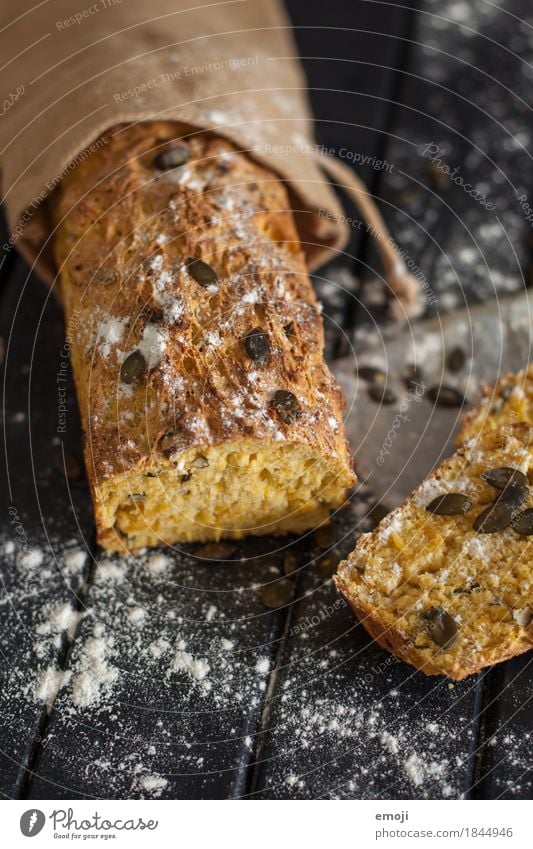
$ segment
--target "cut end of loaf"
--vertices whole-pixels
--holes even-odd
[[[100,544],[108,550],[131,551],[148,546],[242,538],[247,535],[282,534],[307,530],[323,522],[332,510],[344,502],[347,490],[355,481],[344,462],[321,454],[302,444],[246,440],[190,449],[170,461],[163,458],[127,475],[116,477],[100,486],[96,495]]]
[[[533,647],[533,585],[531,573],[531,538],[517,533],[511,525],[495,533],[479,533],[474,526],[475,521],[499,493],[480,476],[487,470],[504,466],[521,470],[533,485],[532,427],[525,423],[519,423],[500,430],[488,430],[466,444],[419,487],[405,504],[387,516],[373,533],[362,535],[352,555],[340,565],[335,581],[366,629],[380,645],[428,674],[440,674],[458,680]],[[426,508],[439,495],[452,492],[465,494],[473,505],[467,512],[456,515],[437,515]],[[533,491],[530,487],[528,500],[520,507],[525,510],[533,507]]]

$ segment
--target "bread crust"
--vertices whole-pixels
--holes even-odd
[[[57,227],[55,248],[65,309],[74,375],[85,436],[85,460],[94,504],[99,544],[109,549],[137,547],[110,525],[105,503],[112,488],[127,486],[128,477],[154,468],[175,469],[184,452],[251,439],[263,444],[278,442],[303,446],[330,465],[339,485],[328,506],[338,507],[355,478],[343,427],[344,398],[323,359],[323,321],[307,272],[285,187],[278,177],[214,134],[194,132],[173,123],[160,122],[111,129],[97,150],[64,179],[52,205]],[[189,158],[182,167],[164,171],[154,166],[154,157],[181,138]],[[270,353],[265,363],[255,363],[245,351],[245,337],[257,327],[268,333]],[[139,385],[123,385],[120,365],[137,349],[143,353],[147,371]],[[298,399],[298,416],[285,420],[271,401],[276,390],[290,391]],[[205,261],[216,274],[215,283],[201,285],[191,271],[190,259]]]

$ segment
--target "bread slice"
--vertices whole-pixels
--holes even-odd
[[[422,484],[401,507],[389,514],[372,533],[361,536],[353,553],[340,566],[334,581],[366,628],[379,644],[427,674],[441,674],[459,680],[485,667],[523,652],[533,646],[533,537],[518,533],[512,525],[494,533],[482,533],[474,529],[474,521],[501,493],[481,477],[484,471],[502,467],[512,467],[527,475],[529,483],[533,482],[533,426],[525,422],[502,426],[501,430],[490,427],[465,443]],[[426,509],[440,494],[463,493],[472,504],[469,510],[455,515],[438,515]],[[533,506],[532,490],[524,486],[518,513]]]
[[[505,373],[491,386],[484,387],[482,401],[468,413],[463,418],[457,440],[458,445],[475,436],[488,428],[493,429],[501,428],[504,424],[523,421],[533,424],[533,364],[517,373]]]
[[[285,186],[279,178],[220,137],[169,123],[149,123],[113,130],[63,180],[53,207],[57,228],[55,248],[68,327],[67,334],[85,437],[85,460],[94,503],[99,544],[110,550],[133,550],[151,545],[236,538],[249,534],[298,532],[319,525],[344,499],[355,478],[343,428],[344,398],[323,359],[323,321],[307,272]]]

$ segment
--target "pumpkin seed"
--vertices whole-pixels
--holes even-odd
[[[215,543],[207,543],[196,550],[195,554],[201,558],[214,561],[217,560],[227,560],[235,553],[235,546],[230,544],[213,542]]]
[[[513,529],[519,534],[527,536],[533,534],[533,508],[529,508],[518,515],[513,522]]]
[[[98,269],[93,278],[100,284],[104,286],[110,285],[114,283],[118,280],[118,273],[111,269],[107,269],[102,267]]]
[[[292,423],[301,416],[301,409],[298,400],[294,394],[287,390],[277,390],[274,394],[271,404],[274,408],[283,422],[287,424]]]
[[[464,367],[466,360],[466,355],[464,351],[461,347],[457,346],[452,348],[446,359],[446,364],[449,371],[453,373],[459,372]]]
[[[154,166],[159,170],[170,170],[184,165],[190,159],[190,153],[188,148],[183,142],[176,142],[171,146],[157,154],[153,161]]]
[[[384,371],[378,368],[370,366],[362,366],[357,368],[357,376],[362,379],[370,383],[384,383],[386,380],[386,375]]]
[[[435,514],[449,516],[467,513],[473,505],[473,501],[467,496],[461,493],[449,493],[438,496],[426,506],[426,510]]]
[[[282,578],[265,586],[261,592],[261,601],[266,608],[275,609],[286,605],[292,600],[294,592],[294,585],[292,581],[286,578]]]
[[[428,632],[431,638],[436,645],[445,650],[451,649],[457,641],[459,630],[458,625],[455,619],[441,607],[437,607],[425,612],[423,616],[427,623]]]
[[[298,557],[295,551],[287,551],[284,556],[283,563],[283,570],[285,575],[290,575],[294,573],[298,567],[299,563]]]
[[[255,328],[244,338],[244,347],[248,356],[256,363],[261,363],[269,356],[270,350],[269,335],[260,328]]]
[[[533,614],[529,607],[524,608],[513,611],[513,618],[517,623],[521,627],[526,627],[530,624],[533,619]]]
[[[178,431],[174,430],[165,433],[161,438],[159,442],[159,449],[165,456],[169,457],[174,454],[177,449],[178,441]]]
[[[317,563],[319,574],[325,577],[330,577],[336,573],[341,557],[337,552],[333,551],[321,557]]]
[[[369,397],[377,403],[388,405],[394,404],[398,399],[392,390],[377,383],[370,385],[367,390]]]
[[[404,383],[409,392],[414,393],[420,388],[424,389],[424,381],[422,371],[412,363],[407,369],[403,377]]]
[[[497,489],[503,490],[510,484],[516,484],[527,487],[529,483],[527,476],[520,470],[512,467],[499,467],[492,469],[488,469],[481,473],[481,478]]]
[[[454,594],[470,594],[474,591],[480,589],[480,584],[477,582],[471,582],[468,586],[456,588],[453,590]]]
[[[330,522],[327,524],[322,525],[314,531],[313,536],[315,544],[322,548],[329,548],[335,543],[335,530],[333,524]]]
[[[66,478],[71,481],[77,481],[83,476],[83,465],[80,459],[71,453],[64,450],[59,450],[54,457],[54,464],[61,475],[66,475]]]
[[[139,381],[142,379],[146,371],[146,361],[142,353],[137,349],[126,357],[121,366],[120,376],[123,383],[130,385]]]
[[[216,273],[212,267],[205,262],[199,259],[189,258],[187,262],[187,271],[200,285],[206,288],[213,285],[218,285],[218,278]]]
[[[518,509],[520,507],[528,500],[529,492],[529,487],[518,484],[509,484],[500,493],[495,500],[495,503],[505,503],[514,510]]]
[[[428,389],[428,397],[434,402],[436,406],[452,408],[457,407],[462,407],[466,400],[463,394],[458,390],[449,386],[440,384],[442,385],[434,385]]]
[[[200,455],[193,461],[192,465],[196,468],[205,468],[209,466],[209,462],[208,460],[205,456],[201,455]]]
[[[514,515],[511,507],[504,503],[493,503],[479,514],[475,520],[473,526],[474,530],[480,533],[493,533],[506,528],[511,524]]]

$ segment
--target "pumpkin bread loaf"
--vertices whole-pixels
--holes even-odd
[[[533,648],[533,478],[533,426],[523,421],[497,429],[488,427],[462,445],[455,454],[440,465],[400,508],[387,515],[372,533],[362,535],[350,557],[340,565],[335,581],[367,630],[379,644],[426,673],[446,675],[459,680],[485,667]]]
[[[307,272],[285,186],[280,179],[225,140],[207,132],[192,132],[174,123],[151,123],[111,129],[97,150],[62,181],[53,210],[56,226],[55,248],[66,315],[74,374],[85,435],[85,459],[94,503],[99,543],[109,550],[133,550],[152,545],[242,537],[247,534],[299,532],[322,523],[342,502],[355,479],[343,429],[343,396],[324,362],[322,317]]]

